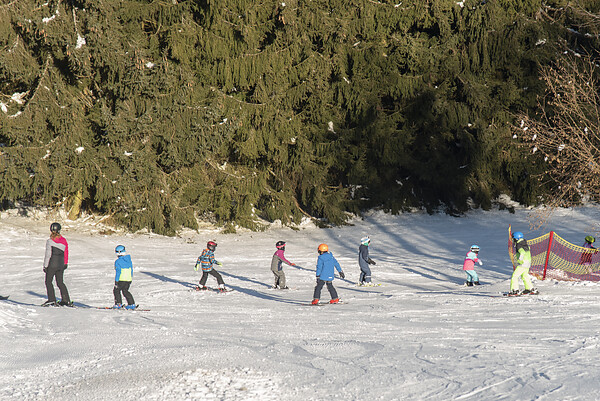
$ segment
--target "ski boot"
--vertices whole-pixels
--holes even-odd
[[[45,302],[40,306],[47,307],[51,306],[53,307],[57,307],[59,306],[57,302],[55,301],[49,301],[49,300]]]
[[[205,286],[199,287],[201,286],[197,286],[194,288],[198,291],[205,291],[209,289]]]
[[[68,301],[70,302],[64,301],[61,300],[58,304],[61,306],[74,307],[74,305],[73,301]]]
[[[319,299],[313,299],[313,302],[312,300],[311,305],[318,305],[319,303]]]
[[[339,303],[340,299],[339,301],[339,298],[334,298],[336,299],[332,299],[328,302],[331,304],[335,304]]]
[[[133,304],[132,305],[128,305],[124,307],[125,309],[130,310],[135,310],[137,306],[138,305]]]
[[[511,290],[508,294],[508,296],[517,296],[522,294],[518,291],[520,290]]]
[[[465,285],[468,286],[473,286],[473,282],[466,282]]]
[[[121,304],[116,304],[114,305],[113,305],[112,309],[122,309],[123,307],[123,305]]]
[[[478,286],[480,285],[479,281],[475,281],[474,283],[473,281],[473,285]]]

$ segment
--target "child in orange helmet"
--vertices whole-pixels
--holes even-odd
[[[328,246],[325,244],[320,244],[318,248],[319,257],[318,258],[316,272],[317,283],[315,287],[312,304],[315,305],[319,305],[319,300],[323,286],[326,285],[332,299],[328,303],[338,303],[339,301],[338,295],[336,290],[333,286],[334,275],[336,270],[338,271],[341,278],[346,278],[339,263],[328,250]]]

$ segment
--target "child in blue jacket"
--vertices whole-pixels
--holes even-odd
[[[122,308],[129,309],[135,309],[136,307],[133,297],[129,291],[133,276],[133,268],[130,255],[126,254],[126,248],[122,245],[118,245],[115,249],[115,253],[118,255],[114,265],[116,273],[115,278],[115,285],[113,291],[115,302],[113,308],[118,309]],[[123,307],[122,303],[121,292],[126,299],[128,304],[129,305]]]
[[[339,263],[328,250],[328,246],[325,244],[320,244],[318,248],[319,257],[318,257],[316,273],[317,281],[314,291],[312,305],[318,305],[322,288],[326,284],[332,299],[328,302],[333,304],[339,302],[339,300],[337,292],[333,286],[332,282],[334,279],[335,270],[337,270],[341,278],[346,278]]]

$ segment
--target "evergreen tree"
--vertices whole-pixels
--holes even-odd
[[[437,207],[444,204],[451,213],[466,210],[469,199],[486,208],[500,192],[509,192],[522,202],[534,202],[541,188],[530,178],[542,169],[541,164],[533,165],[511,138],[510,123],[513,114],[534,107],[536,96],[545,90],[539,78],[540,67],[554,60],[558,41],[575,41],[598,51],[597,39],[571,33],[564,25],[598,5],[566,9],[537,0],[439,1],[344,1],[340,0],[253,2],[245,0],[156,2],[125,0],[40,2],[24,0],[0,4],[0,133],[2,145],[0,194],[4,202],[26,201],[39,206],[65,207],[74,219],[82,209],[110,215],[115,224],[169,234],[184,226],[194,228],[198,218],[210,219],[234,229],[236,225],[259,229],[260,218],[292,224],[306,215],[324,223],[343,223],[350,213],[378,205],[395,212],[413,206]]]

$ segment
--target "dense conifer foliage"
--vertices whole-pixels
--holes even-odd
[[[472,203],[487,208],[501,191],[529,204],[544,192],[529,177],[544,167],[514,143],[510,127],[515,114],[534,107],[544,88],[538,71],[561,54],[561,45],[573,40],[566,2],[543,2],[539,0],[437,1],[285,1],[211,0],[129,1],[0,0],[0,172],[0,198],[6,202],[25,201],[42,206],[65,207],[75,219],[82,209],[110,215],[116,224],[170,234],[181,227],[196,227],[198,218],[257,229],[259,218],[293,223],[308,215],[326,223],[343,223],[348,213],[378,206],[396,212],[415,205],[461,212]],[[576,10],[594,13],[593,4]]]

